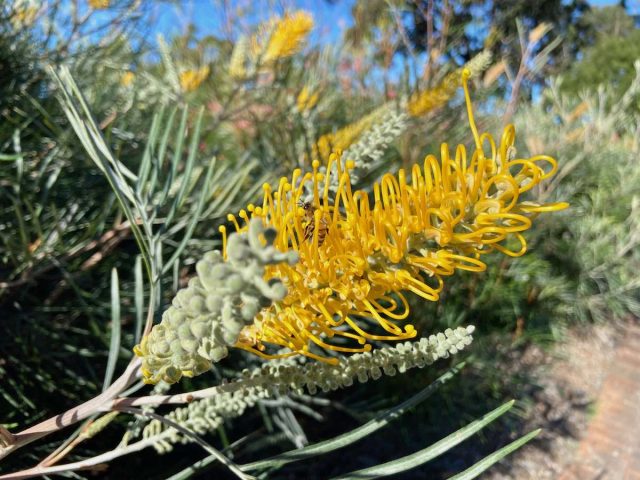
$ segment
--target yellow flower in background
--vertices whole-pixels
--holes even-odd
[[[247,74],[245,63],[247,59],[249,50],[249,39],[245,36],[241,36],[235,44],[230,58],[229,67],[229,72],[232,77],[238,79],[244,78]]]
[[[429,112],[444,105],[455,93],[461,84],[462,72],[465,68],[473,78],[478,75],[486,69],[491,64],[491,55],[489,51],[483,51],[465,64],[463,68],[455,71],[445,76],[443,80],[435,87],[412,95],[407,104],[407,112],[412,116],[416,117],[424,115]]]
[[[311,90],[308,86],[304,86],[298,95],[296,101],[296,105],[299,112],[302,112],[310,110],[316,105],[319,99],[319,92]]]
[[[38,8],[32,5],[26,4],[28,3],[24,3],[14,9],[10,20],[14,28],[21,28],[32,25],[35,20],[38,12]]]
[[[314,25],[313,17],[308,13],[304,11],[298,11],[294,13],[276,21],[269,37],[263,60],[268,63],[276,60],[294,55],[301,50],[308,36]]]
[[[416,117],[422,116],[444,105],[450,100],[461,85],[462,71],[466,69],[473,78],[478,75],[487,68],[491,61],[491,52],[483,51],[468,62],[464,67],[449,74],[435,87],[412,95],[404,107],[409,115]],[[361,135],[378,121],[392,108],[392,104],[386,104],[360,119],[334,132],[323,135],[316,141],[314,152],[314,158],[326,161],[333,150],[345,150],[359,139]]]
[[[445,76],[442,82],[435,87],[412,95],[407,104],[407,110],[410,115],[416,117],[421,116],[435,109],[444,105],[456,92],[460,85],[460,72],[455,71]]]
[[[460,270],[479,272],[487,268],[481,256],[496,251],[512,256],[520,256],[526,252],[526,242],[522,234],[531,226],[532,218],[541,212],[555,211],[568,207],[565,203],[542,205],[521,199],[523,194],[554,174],[557,168],[556,161],[547,155],[536,155],[530,158],[514,158],[515,129],[512,125],[507,126],[498,145],[489,133],[479,133],[475,125],[467,84],[470,71],[464,70],[463,82],[470,126],[476,146],[470,156],[461,144],[452,155],[446,143],[441,147],[441,159],[429,154],[422,165],[414,165],[410,171],[401,170],[395,175],[388,173],[373,187],[373,195],[351,188],[350,172],[355,165],[347,160],[343,169],[339,154],[332,154],[326,165],[326,175],[320,172],[320,161],[314,160],[312,172],[294,171],[291,178],[282,178],[276,188],[265,184],[262,204],[229,216],[237,231],[246,231],[249,218],[260,217],[266,226],[277,230],[274,246],[281,251],[297,250],[300,260],[295,265],[281,263],[267,266],[265,279],[280,279],[287,287],[286,297],[259,312],[254,323],[242,331],[236,347],[270,358],[300,354],[329,363],[339,363],[335,358],[316,351],[362,352],[371,350],[371,341],[392,341],[412,338],[418,333],[411,324],[400,325],[410,316],[406,294],[410,292],[430,301],[437,301],[446,277]],[[331,192],[327,175],[337,175],[339,186],[335,194]],[[276,353],[279,348],[289,349],[286,353]],[[221,228],[226,243],[226,230]]]
[[[111,2],[111,0],[88,0],[89,5],[94,9],[105,9],[109,7]]]
[[[344,150],[354,143],[365,131],[373,126],[376,122],[382,118],[389,108],[389,105],[383,105],[364,117],[332,133],[328,133],[321,136],[316,142],[314,150],[314,158],[320,159],[326,163],[333,151]]]
[[[131,71],[127,71],[122,74],[120,81],[120,83],[123,87],[127,87],[129,86],[134,82],[135,78],[135,73]]]
[[[187,70],[180,73],[179,78],[180,85],[183,92],[191,92],[197,89],[206,79],[210,75],[210,70],[209,66],[205,66],[195,70]]]

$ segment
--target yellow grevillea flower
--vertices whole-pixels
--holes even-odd
[[[96,9],[105,9],[109,7],[111,2],[111,0],[88,0],[89,5],[93,8]]]
[[[300,260],[295,265],[278,264],[267,266],[265,279],[279,278],[289,290],[284,299],[259,312],[253,325],[245,327],[236,346],[267,358],[300,354],[330,363],[337,363],[337,358],[321,355],[320,351],[363,352],[371,350],[371,340],[404,340],[416,336],[416,330],[411,324],[399,325],[410,315],[406,293],[411,292],[427,300],[436,301],[443,287],[443,278],[459,270],[481,272],[487,267],[480,257],[495,250],[510,256],[520,256],[527,250],[523,234],[531,225],[532,218],[539,213],[567,208],[565,203],[541,205],[521,198],[523,194],[556,172],[556,160],[543,154],[528,158],[513,158],[515,131],[512,125],[507,126],[498,145],[488,133],[477,133],[467,86],[469,71],[464,70],[463,81],[470,126],[476,146],[470,156],[461,144],[452,155],[446,143],[441,147],[441,159],[429,154],[422,165],[414,165],[410,171],[400,170],[396,175],[386,174],[374,185],[372,199],[366,191],[353,191],[349,177],[354,163],[347,161],[343,169],[339,155],[332,154],[326,166],[326,175],[320,172],[320,161],[314,161],[312,172],[294,171],[291,178],[282,178],[276,189],[265,184],[262,204],[228,217],[238,231],[246,231],[249,217],[257,217],[278,232],[273,245],[282,251],[297,250]],[[333,173],[340,179],[336,194],[331,193],[326,176]],[[287,353],[267,351],[267,345],[288,349]],[[226,229],[221,227],[225,242]]]
[[[370,128],[388,112],[389,106],[383,105],[357,121],[346,126],[332,133],[328,133],[321,136],[316,142],[313,156],[326,162],[333,151],[345,150],[357,140],[366,130]]]
[[[410,97],[405,107],[408,114],[414,117],[422,116],[446,104],[461,85],[462,71],[467,68],[473,78],[485,70],[491,61],[491,54],[487,50],[473,57],[464,67],[449,74],[435,87],[416,93]],[[361,135],[378,121],[392,108],[390,104],[386,104],[358,120],[334,132],[323,135],[316,141],[314,152],[314,158],[326,161],[332,152],[338,150],[345,150],[359,139]]]
[[[120,79],[120,83],[123,87],[127,87],[131,85],[134,82],[135,78],[135,73],[131,71],[127,71],[122,74],[122,75]]]
[[[444,78],[442,82],[435,87],[413,95],[407,104],[407,110],[409,114],[415,117],[424,115],[433,110],[444,105],[454,94],[460,85],[460,73],[456,71],[449,74]]]
[[[491,55],[489,51],[483,51],[465,64],[464,68],[459,70],[454,71],[444,77],[442,81],[434,87],[412,95],[407,104],[407,112],[412,116],[416,117],[424,115],[446,104],[455,93],[461,84],[462,72],[465,68],[469,71],[471,76],[475,77],[485,70],[491,64]]]
[[[309,33],[312,29],[314,25],[313,17],[308,13],[304,11],[299,11],[278,20],[273,28],[269,37],[267,46],[264,55],[264,62],[271,62],[281,58],[289,57],[300,51]]]
[[[308,86],[304,86],[297,96],[296,103],[297,108],[299,112],[303,112],[312,109],[317,103],[319,99],[319,92],[311,90]]]
[[[196,90],[204,81],[209,76],[210,70],[209,66],[205,66],[195,70],[187,70],[180,73],[179,78],[180,86],[184,92],[190,92]]]

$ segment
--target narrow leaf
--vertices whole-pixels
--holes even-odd
[[[111,272],[111,337],[109,353],[102,391],[104,392],[111,384],[117,361],[120,346],[121,328],[121,317],[120,302],[119,283],[117,271],[114,267]]]
[[[417,467],[448,451],[452,448],[471,436],[502,415],[512,408],[514,401],[512,400],[459,430],[432,445],[414,453],[387,463],[349,473],[345,475],[333,478],[336,480],[357,480],[376,478],[397,474]]]
[[[134,271],[135,279],[135,299],[134,297],[135,305],[136,317],[134,334],[135,344],[139,343],[144,325],[144,285],[141,256],[136,256]]]
[[[490,467],[537,436],[541,431],[541,429],[537,429],[522,437],[481,460],[465,471],[460,473],[449,479],[450,480],[470,480],[476,478]]]
[[[377,416],[365,424],[349,432],[327,440],[296,450],[292,450],[265,460],[255,462],[241,467],[243,471],[282,466],[288,463],[327,453],[349,445],[363,438],[384,427],[429,397],[438,388],[449,380],[462,369],[465,363],[460,363],[450,369],[424,389],[401,404]]]
[[[192,214],[191,220],[184,233],[179,245],[173,253],[171,257],[164,266],[162,270],[163,274],[167,273],[172,267],[174,262],[176,262],[186,246],[192,235],[195,228],[202,217],[202,213],[207,198],[206,195],[201,195],[195,210]],[[215,156],[211,161],[204,180],[204,185],[209,185],[210,183],[216,161]]]

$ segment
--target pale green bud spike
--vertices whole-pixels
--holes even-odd
[[[265,265],[282,262],[295,263],[297,254],[278,252],[272,245],[275,235],[264,229],[261,220],[255,219],[250,222],[248,234],[233,234],[229,236],[227,247],[228,260],[225,262],[221,253],[216,251],[206,253],[196,266],[197,276],[189,281],[188,287],[179,291],[161,320],[133,351],[143,359],[142,370],[145,382],[154,383],[163,380],[168,383],[175,383],[183,376],[191,377],[208,371],[214,363],[228,355],[228,349],[237,343],[241,330],[252,323],[259,310],[286,296],[286,288],[281,281],[273,279],[268,282],[264,280]]]
[[[212,397],[196,401],[170,412],[167,417],[180,425],[201,435],[215,430],[227,419],[236,418],[263,399],[279,394],[306,390],[312,394],[320,390],[325,392],[351,386],[355,383],[379,379],[383,375],[392,376],[416,367],[421,368],[449,355],[453,346],[458,352],[472,342],[473,326],[449,329],[443,334],[434,335],[414,342],[407,342],[344,358],[338,367],[315,362],[300,364],[296,357],[271,361],[256,369],[243,371],[238,382],[247,384],[232,392],[219,393]],[[168,429],[159,420],[153,420],[143,430],[144,439],[163,434],[154,447],[162,453],[172,450],[172,444],[191,442],[190,438],[184,436],[174,429]]]

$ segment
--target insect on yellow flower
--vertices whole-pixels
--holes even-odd
[[[300,261],[294,264],[282,263],[266,266],[265,279],[279,279],[288,287],[285,298],[260,311],[252,325],[245,327],[236,346],[269,359],[299,354],[336,365],[339,360],[328,352],[365,352],[371,349],[371,341],[396,341],[415,337],[417,333],[412,324],[400,325],[409,317],[408,291],[430,301],[437,301],[443,286],[443,278],[459,270],[481,272],[487,268],[481,256],[496,251],[512,256],[520,256],[526,252],[526,242],[522,233],[529,228],[535,215],[567,208],[567,203],[541,204],[522,200],[522,195],[557,171],[556,160],[546,155],[536,155],[530,158],[513,158],[515,130],[512,124],[506,127],[498,145],[490,134],[477,132],[467,83],[471,72],[465,68],[462,77],[470,127],[475,145],[470,157],[463,145],[458,145],[453,156],[446,144],[442,144],[440,160],[429,154],[421,165],[414,165],[410,171],[401,170],[395,175],[388,173],[373,187],[373,195],[352,188],[350,174],[355,165],[350,161],[343,162],[339,154],[332,154],[323,174],[316,159],[311,172],[294,171],[290,178],[282,178],[276,188],[265,183],[262,205],[250,205],[237,216],[228,215],[237,232],[247,231],[249,218],[261,218],[265,226],[276,228],[275,247],[282,251],[297,250]],[[329,188],[329,175],[335,175],[339,185],[335,195]],[[315,230],[309,232],[309,213],[301,207],[310,204]],[[227,229],[221,227],[224,242]]]

